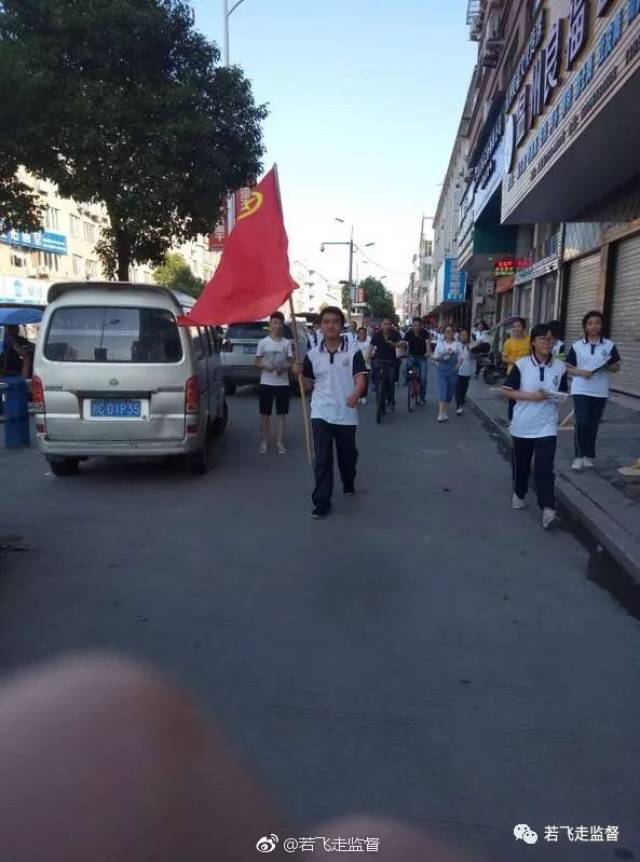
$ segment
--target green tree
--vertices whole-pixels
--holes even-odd
[[[170,253],[165,256],[164,263],[153,272],[154,281],[158,284],[190,295],[197,298],[203,290],[204,282],[194,275],[183,255],[176,253]]]
[[[389,318],[393,321],[397,320],[394,301],[392,295],[384,286],[382,282],[374,277],[368,277],[359,283],[359,288],[365,291],[366,302],[370,310],[372,317],[379,319]]]
[[[111,223],[103,232],[97,248],[108,272],[125,281],[132,262],[160,264],[174,241],[184,241],[210,231],[218,221],[224,198],[232,191],[255,181],[261,169],[262,146],[261,127],[267,111],[254,103],[250,85],[240,69],[219,67],[219,49],[194,29],[193,12],[187,0],[1,0],[0,7],[0,114],[3,119],[2,157],[0,161],[0,202],[6,227],[32,227],[39,215],[26,190],[15,186],[15,167],[21,163],[36,176],[54,181],[62,195],[83,202],[104,202]]]

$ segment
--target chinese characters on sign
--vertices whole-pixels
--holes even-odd
[[[208,237],[208,245],[209,251],[223,251],[229,232],[228,224],[229,222],[229,205],[227,200],[223,206],[221,218],[214,230]],[[253,190],[248,187],[244,187],[234,193],[233,198],[235,218],[236,221],[244,206],[251,196]]]
[[[589,31],[589,5],[588,0],[571,0],[570,7],[568,48],[568,70],[573,69],[575,63],[580,56],[586,45]]]
[[[549,42],[545,50],[545,61],[544,84],[543,98],[544,106],[548,105],[554,92],[560,81],[560,74],[562,54],[563,19],[559,19],[552,28]]]
[[[514,103],[519,93],[527,73],[531,67],[537,52],[542,43],[545,34],[546,12],[544,9],[539,15],[535,23],[529,40],[524,50],[523,55],[517,67],[506,93],[506,110],[510,109]]]

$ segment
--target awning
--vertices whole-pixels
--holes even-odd
[[[39,323],[42,321],[43,313],[40,309],[27,307],[5,307],[0,309],[0,325],[4,326],[9,325],[22,325]]]

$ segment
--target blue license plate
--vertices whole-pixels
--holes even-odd
[[[141,418],[141,401],[137,400],[96,399],[92,399],[90,414],[92,418],[116,419],[131,418]]]

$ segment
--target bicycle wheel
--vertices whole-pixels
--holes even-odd
[[[422,405],[422,392],[420,379],[417,373],[414,380],[414,397],[416,406]]]
[[[386,396],[383,375],[378,380],[376,387],[376,420],[378,424],[382,422],[382,418],[386,411],[385,398]]]
[[[408,412],[412,413],[413,409],[412,403],[413,401],[413,383],[414,379],[413,375],[413,371],[409,371],[408,375],[407,390]]]

